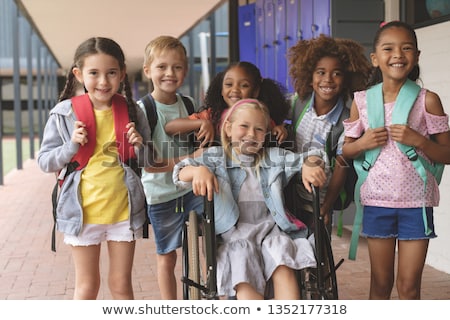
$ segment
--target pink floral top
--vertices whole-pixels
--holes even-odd
[[[361,201],[362,205],[376,206],[394,208],[415,208],[423,206],[423,181],[410,161],[400,150],[395,141],[388,139],[388,143],[382,149],[376,162],[370,170],[367,178],[360,190]],[[427,137],[434,134],[445,132],[449,130],[448,115],[438,116],[427,113],[425,107],[425,101],[426,89],[422,89],[409,115],[408,126]],[[354,122],[344,121],[345,136],[359,138],[368,127],[366,91],[355,92],[354,100],[357,106],[360,118]],[[439,205],[439,189],[436,180],[429,172],[425,198],[425,206],[434,207]],[[391,123],[391,117],[395,102],[385,104],[385,126],[388,127]],[[425,157],[421,150],[416,151]]]

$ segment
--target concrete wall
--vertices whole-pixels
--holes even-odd
[[[421,70],[421,77],[424,87],[437,93],[440,97],[446,113],[450,115],[450,60],[447,55],[450,50],[450,22],[442,23],[422,28],[416,29],[418,40],[419,48],[421,52],[419,63]],[[450,251],[449,247],[450,241],[450,167],[447,165],[440,187],[441,199],[440,206],[434,209],[435,227],[438,237],[430,241],[429,252],[427,258],[427,263],[437,269],[450,273]]]

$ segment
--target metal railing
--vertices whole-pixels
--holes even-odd
[[[15,166],[18,170],[23,168],[23,147],[22,142],[26,139],[24,135],[28,133],[29,147],[29,156],[33,158],[36,151],[34,141],[38,136],[40,144],[49,109],[55,104],[58,90],[57,72],[60,66],[32,23],[25,9],[16,0],[0,0],[0,132],[0,185],[4,184],[4,173],[5,162],[12,160],[12,152],[14,152],[16,162]],[[10,142],[13,137],[14,147],[8,149],[8,155],[4,151],[4,142],[6,138]]]

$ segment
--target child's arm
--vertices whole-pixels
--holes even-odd
[[[183,160],[187,158],[195,158],[199,157],[203,154],[204,148],[200,148],[196,150],[191,154],[186,155],[175,158],[163,159],[156,159],[152,164],[152,166],[145,167],[144,169],[146,172],[155,173],[168,172],[173,171],[174,168],[176,164]]]
[[[179,134],[183,134],[199,130],[204,120],[198,119],[192,119],[185,117],[187,118],[180,118],[172,120],[166,123],[164,129],[167,134],[171,136]]]
[[[272,128],[272,134],[276,137],[278,144],[280,144],[288,137],[288,133],[286,128],[285,128],[284,124],[280,124],[282,125],[277,125]]]
[[[343,147],[343,154],[344,158],[355,159],[362,153],[368,150],[383,146],[387,143],[388,137],[388,133],[386,127],[381,127],[379,128],[371,129],[367,129],[361,137],[356,139],[346,136]],[[355,102],[354,100],[351,107],[350,116],[347,122],[352,122],[359,119],[359,113]]]
[[[209,201],[213,201],[214,192],[219,192],[218,181],[215,175],[205,166],[192,166],[188,165],[180,169],[178,177],[180,181],[191,182],[192,184],[193,193],[198,196],[207,196]]]
[[[335,164],[331,178],[329,183],[327,187],[327,191],[325,196],[324,201],[321,207],[321,214],[325,217],[333,210],[333,206],[340,193],[340,192],[344,185],[349,169],[349,165],[347,161],[341,155],[337,155],[336,158]]]
[[[164,128],[168,135],[172,135],[183,134],[191,132],[196,132],[196,136],[197,140],[202,141],[199,147],[204,147],[208,145],[214,141],[215,133],[214,127],[211,120],[203,119],[178,118],[168,122],[167,123]]]
[[[428,158],[435,162],[447,164],[450,164],[450,131],[448,131],[431,135],[431,140],[417,132],[406,125],[398,125],[390,125],[390,134],[392,139],[403,144],[412,146],[423,151]],[[429,113],[438,116],[445,116],[445,114],[439,96],[433,92],[427,91],[425,100],[426,110]]]
[[[59,130],[61,126],[56,123],[61,122],[63,119],[57,120],[58,114],[51,114],[44,129],[43,140],[37,157],[37,161],[42,171],[47,172],[57,172],[65,167],[69,163],[72,158],[78,151],[80,145],[87,143],[87,132],[84,125],[81,121],[74,121],[74,128],[67,128],[68,131],[72,130],[72,132],[67,132],[67,137],[71,137],[65,141],[64,134],[60,134]]]
[[[312,191],[311,184],[319,187],[323,186],[327,179],[326,174],[323,168],[324,162],[322,158],[318,156],[310,156],[306,158],[302,166],[301,177],[302,175],[302,181],[306,189],[311,193]]]

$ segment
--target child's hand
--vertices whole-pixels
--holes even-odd
[[[330,211],[324,211],[322,207],[320,209],[320,214],[323,218],[323,221],[325,225],[328,225],[331,217],[330,216]]]
[[[311,185],[312,184],[315,186],[320,187],[324,185],[327,179],[326,174],[323,167],[324,163],[320,157],[316,156],[309,156],[304,162],[302,168],[301,177],[302,175],[302,181],[305,187],[310,193],[312,192]]]
[[[360,144],[361,145],[363,150],[368,150],[372,149],[386,145],[388,138],[388,132],[386,128],[384,127],[378,127],[380,128],[370,129],[366,130],[362,137],[358,139]]]
[[[426,139],[426,138],[417,132],[406,125],[396,124],[389,126],[390,131],[390,135],[393,140],[397,142],[401,143],[405,145],[412,146],[416,147],[416,146],[420,145],[421,138],[422,139]]]
[[[85,127],[85,124],[81,121],[75,121],[74,124],[74,130],[72,134],[71,140],[72,142],[80,144],[82,146],[83,146],[88,142],[87,135],[87,131]]]
[[[141,135],[138,132],[135,127],[135,123],[133,122],[131,122],[127,124],[126,127],[128,129],[127,134],[128,142],[134,146],[138,148],[140,148],[141,147],[143,143],[143,139]]]
[[[214,140],[215,136],[215,132],[214,127],[211,120],[202,120],[201,125],[196,135],[197,141],[201,141],[200,148],[202,148],[206,146],[209,146]]]
[[[272,131],[272,136],[273,134],[276,138],[279,145],[280,144],[288,137],[288,133],[287,130],[283,124],[282,125],[278,125],[273,128]]]
[[[214,192],[218,192],[219,188],[218,181],[215,175],[211,172],[210,172],[208,168],[204,166],[195,167],[193,174],[192,183],[193,193],[196,195],[207,196],[209,201],[213,201]]]

